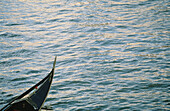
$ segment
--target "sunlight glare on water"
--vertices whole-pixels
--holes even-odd
[[[44,105],[51,105],[55,111],[105,111],[134,110],[141,111],[145,110],[162,111],[168,111],[170,107],[169,94],[169,51],[170,47],[169,40],[169,0],[80,0],[64,0],[60,1],[56,0],[15,0],[11,1],[1,0],[0,3],[0,109],[16,96],[21,94],[39,81],[49,73],[52,67],[54,57],[58,55],[54,79],[48,97]]]

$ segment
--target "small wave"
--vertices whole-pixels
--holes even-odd
[[[19,34],[10,33],[6,32],[7,33],[2,33],[1,32],[0,37],[5,37],[10,38],[23,36]]]

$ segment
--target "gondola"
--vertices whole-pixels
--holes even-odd
[[[51,71],[47,76],[32,87],[19,96],[18,96],[13,100],[10,102],[0,110],[1,111],[40,111],[45,101],[51,86],[54,74],[55,67],[56,61],[56,56],[53,64],[53,67]]]

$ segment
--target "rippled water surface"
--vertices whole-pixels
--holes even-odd
[[[170,27],[169,17],[170,13],[169,8],[169,0],[1,0],[0,3],[0,108],[16,96],[22,93],[39,81],[49,73],[52,67],[54,56],[58,56],[54,78],[51,89],[45,104],[52,106],[55,111],[114,111],[125,110],[144,111],[142,110],[163,111],[170,110],[170,98],[169,86],[170,74],[169,70],[170,62],[170,42],[169,25]]]

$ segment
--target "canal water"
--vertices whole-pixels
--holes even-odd
[[[53,83],[47,99],[44,105],[52,106],[55,111],[166,111],[170,110],[170,68],[170,36],[169,32],[170,26],[169,18],[170,12],[169,7],[169,0],[0,0],[0,108],[17,96],[21,94],[39,81],[49,73],[52,67],[54,57],[58,55]]]

